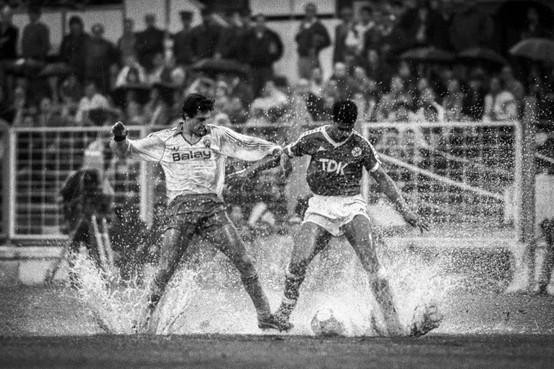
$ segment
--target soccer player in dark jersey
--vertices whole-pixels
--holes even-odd
[[[367,204],[361,194],[360,183],[364,168],[369,171],[382,190],[394,204],[407,223],[423,231],[428,229],[428,225],[411,211],[395,184],[382,167],[378,155],[370,143],[353,129],[357,116],[357,106],[349,100],[336,102],[333,107],[333,123],[304,133],[297,141],[287,146],[282,155],[290,158],[310,155],[311,159],[307,172],[307,182],[314,195],[310,200],[299,232],[295,239],[291,260],[286,275],[284,297],[278,310],[274,315],[279,324],[281,330],[289,330],[293,325],[288,321],[299,297],[299,288],[304,279],[308,265],[319,252],[327,246],[331,237],[344,235],[354,249],[368,275],[369,283],[385,319],[387,335],[421,335],[436,327],[440,319],[437,312],[430,309],[424,313],[424,321],[405,329],[400,323],[389,283],[380,272],[381,268],[371,236],[371,225],[367,212]]]

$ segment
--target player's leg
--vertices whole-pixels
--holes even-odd
[[[356,215],[352,221],[343,226],[344,235],[347,239],[354,249],[368,275],[370,287],[381,310],[384,317],[389,335],[401,335],[406,333],[400,323],[389,282],[380,275],[380,265],[371,236],[371,227],[368,219],[361,215]]]
[[[181,228],[167,228],[163,234],[160,249],[160,254],[158,266],[152,282],[150,285],[148,304],[142,318],[142,328],[148,327],[148,331],[153,331],[157,328],[155,322],[150,321],[165,291],[167,285],[173,275],[178,264],[189,243],[192,236],[192,230],[184,226]]]
[[[226,255],[238,270],[245,289],[249,295],[257,312],[258,324],[260,328],[276,328],[272,317],[268,299],[262,288],[258,274],[250,257],[247,253],[245,246],[238,232],[225,213],[219,212],[212,217],[218,221],[218,226],[211,229],[205,237],[216,246],[222,253]]]
[[[304,222],[295,238],[291,259],[286,273],[284,295],[282,302],[275,315],[276,320],[279,322],[281,330],[289,330],[292,326],[289,322],[290,316],[297,303],[299,296],[299,290],[301,285],[304,280],[307,268],[310,263],[317,254],[327,246],[332,235],[317,224],[310,222]]]

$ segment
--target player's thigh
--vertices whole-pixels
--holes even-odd
[[[300,229],[294,238],[294,244],[291,259],[291,263],[302,261],[310,262],[317,254],[327,246],[331,237],[330,233],[320,226],[311,222],[306,222],[302,224]]]
[[[371,236],[372,232],[371,225],[367,217],[360,215],[356,215],[353,220],[342,228],[345,236],[358,256],[362,264],[367,271],[377,272],[379,268],[379,264],[374,243]]]
[[[213,215],[210,221],[210,228],[205,233],[204,238],[211,243],[226,256],[236,265],[250,262],[244,243],[237,230],[225,212],[221,211]]]
[[[170,269],[175,267],[179,262],[181,257],[188,246],[193,232],[185,227],[171,227],[173,228],[168,228],[163,232],[161,242],[159,264],[160,269]]]

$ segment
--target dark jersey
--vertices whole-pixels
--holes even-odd
[[[371,172],[377,170],[380,164],[378,156],[371,144],[363,137],[355,131],[344,142],[335,142],[326,132],[327,125],[304,133],[296,142],[289,145],[286,149],[289,156],[297,156],[310,155],[311,159],[307,172],[307,182],[313,194],[328,196],[350,196],[360,194],[360,183],[364,167]]]

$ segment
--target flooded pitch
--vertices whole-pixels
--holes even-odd
[[[227,368],[264,367],[286,368],[291,367],[428,367],[547,367],[554,354],[554,297],[503,293],[511,273],[496,259],[484,256],[484,263],[460,252],[456,255],[394,246],[381,258],[397,299],[402,322],[409,325],[415,306],[435,302],[444,316],[441,326],[424,338],[376,338],[370,320],[373,313],[373,301],[367,286],[364,272],[347,244],[338,240],[316,258],[307,275],[298,306],[291,318],[296,327],[288,334],[261,331],[256,327],[255,311],[242,287],[237,273],[227,260],[208,245],[196,245],[172,282],[160,313],[159,336],[133,335],[132,324],[146,298],[146,286],[109,288],[107,283],[85,259],[80,260],[77,268],[83,287],[77,291],[64,287],[13,287],[0,290],[3,302],[0,306],[0,329],[2,333],[0,352],[0,367],[67,367],[115,367],[131,363],[133,367],[223,367]],[[290,237],[274,237],[249,246],[273,308],[277,307],[281,296],[284,269],[289,257]],[[309,322],[315,311],[323,307],[331,308],[346,327],[346,337],[323,339],[313,337]]]

